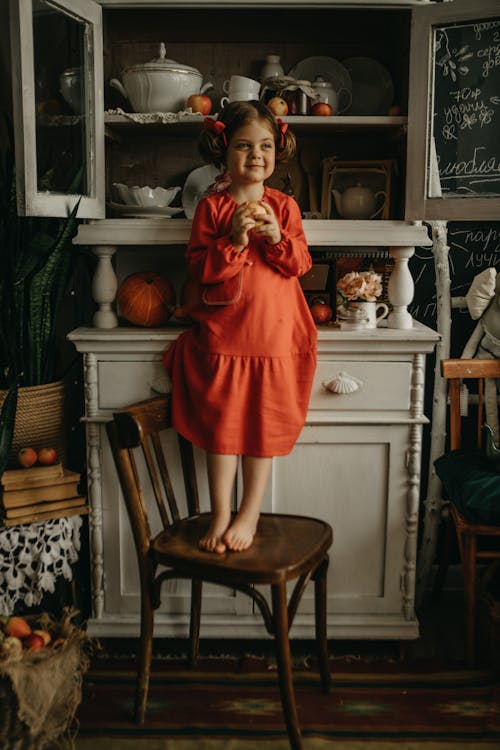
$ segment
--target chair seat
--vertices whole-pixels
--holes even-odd
[[[464,519],[471,523],[478,523],[486,525],[500,525],[500,474],[493,468],[491,463],[478,451],[469,451],[462,449],[457,449],[440,456],[435,462],[436,471],[443,484],[450,500]]]
[[[203,578],[222,582],[227,578],[245,583],[264,583],[271,584],[294,579],[308,571],[324,558],[332,542],[332,528],[322,521],[307,517],[275,514],[261,514],[253,543],[249,549],[239,552],[228,551],[222,554],[216,554],[200,550],[198,546],[199,540],[208,528],[211,517],[208,513],[184,519],[165,530],[152,540],[152,549],[158,562],[168,566],[173,566],[196,578],[196,571],[202,572]]]

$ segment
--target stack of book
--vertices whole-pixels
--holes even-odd
[[[85,514],[89,512],[85,497],[79,493],[80,474],[70,471],[58,463],[53,465],[10,470],[5,471],[0,480],[0,524],[6,526],[33,523],[59,517]]]

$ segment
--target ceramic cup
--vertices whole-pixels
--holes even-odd
[[[260,82],[243,76],[236,75],[232,75],[230,79],[223,82],[223,89],[227,96],[223,97],[220,103],[222,107],[229,102],[255,100],[259,98]]]
[[[379,322],[387,316],[389,312],[389,308],[385,303],[381,302],[350,301],[347,305],[347,313],[346,320],[363,328],[376,328]]]

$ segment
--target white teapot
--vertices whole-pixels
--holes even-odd
[[[347,219],[372,219],[379,215],[385,206],[386,197],[386,192],[382,190],[375,192],[368,187],[357,183],[356,185],[346,188],[342,193],[336,189],[332,190],[336,208],[341,217]],[[380,197],[383,197],[383,201],[380,206],[376,208],[377,202]]]
[[[317,102],[323,102],[327,103],[331,106],[334,115],[341,114],[350,107],[352,100],[352,96],[350,91],[343,87],[336,91],[331,82],[326,80],[321,76],[317,76],[311,84],[312,89],[314,90]],[[343,106],[339,109],[339,102],[340,98],[346,100]]]

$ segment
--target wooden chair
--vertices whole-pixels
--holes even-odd
[[[477,502],[473,505],[472,497],[469,493],[468,479],[474,477],[473,491],[474,497],[478,497],[477,484],[483,476],[495,493],[497,489],[496,467],[485,458],[471,458],[469,464],[468,451],[463,454],[457,454],[455,468],[449,470],[439,463],[452,457],[448,453],[435,462],[437,472],[450,495],[450,513],[439,567],[433,591],[437,594],[443,586],[449,562],[452,534],[455,527],[464,578],[466,659],[468,667],[474,667],[476,658],[476,626],[477,564],[500,557],[500,548],[497,541],[500,537],[500,523],[488,521],[486,511],[482,511]],[[448,381],[449,403],[449,425],[450,451],[460,450],[462,446],[462,421],[460,405],[460,391],[462,380],[473,380],[477,381],[478,397],[475,443],[477,448],[482,449],[482,437],[484,402],[484,378],[500,378],[500,360],[462,359],[441,360],[441,375]],[[498,514],[500,519],[500,472],[498,478]],[[493,548],[484,548],[485,538],[493,539]]]
[[[178,578],[191,580],[190,662],[195,664],[198,654],[202,585],[203,581],[219,584],[249,595],[261,611],[267,631],[275,637],[280,691],[285,721],[292,750],[300,750],[302,745],[293,689],[289,632],[302,595],[309,581],[315,580],[315,628],[322,688],[327,693],[330,685],[326,630],[326,580],[329,548],[332,542],[332,529],[327,523],[307,517],[277,514],[261,514],[253,546],[244,552],[227,552],[221,555],[200,551],[198,541],[208,526],[210,515],[200,512],[192,444],[178,436],[187,503],[187,516],[181,515],[172,487],[167,459],[159,435],[160,431],[171,427],[169,395],[141,402],[114,414],[106,426],[134,538],[139,569],[141,594],[141,624],[135,709],[135,721],[144,722],[151,664],[154,611],[159,607],[161,586],[167,579]],[[156,536],[152,536],[144,500],[147,491],[153,493],[164,528]],[[140,478],[135,454],[137,448],[141,448],[147,469]],[[270,585],[272,606],[253,585]],[[297,581],[287,603],[287,581]]]

